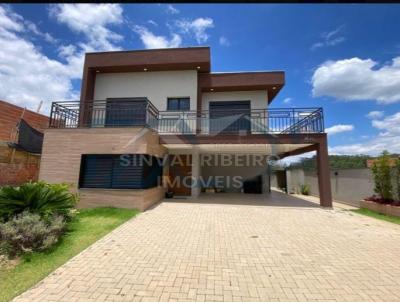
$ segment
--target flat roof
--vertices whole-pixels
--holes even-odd
[[[177,48],[157,49],[141,50],[119,51],[104,52],[86,53],[85,60],[85,68],[94,69],[99,72],[123,72],[146,71],[178,70],[193,69],[202,72],[210,72],[210,47],[189,47],[187,48]]]
[[[199,46],[197,47],[171,48],[159,49],[129,50],[102,52],[94,52],[86,53],[84,67],[84,83],[90,74],[101,73],[135,72],[156,71],[183,70],[197,70],[199,74],[199,87],[202,92],[213,91],[233,91],[268,90],[268,101],[271,102],[285,84],[285,75],[284,71],[255,71],[233,72],[216,72],[210,73],[211,68],[210,47],[206,46]],[[84,86],[82,86],[84,91],[82,95],[84,99],[90,98],[86,91]]]
[[[262,90],[266,89],[268,92],[268,102],[270,103],[278,93],[285,83],[285,73],[282,71],[265,71],[263,72],[239,72],[235,73],[231,72],[225,73],[209,73],[199,74],[199,83],[202,92],[234,91]]]

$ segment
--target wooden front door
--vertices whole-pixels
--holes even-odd
[[[192,156],[188,154],[182,155],[169,155],[169,191],[173,191],[175,196],[191,196],[191,190],[192,160]]]

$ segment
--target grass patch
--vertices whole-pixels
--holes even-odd
[[[400,224],[400,217],[399,217],[388,215],[383,214],[373,211],[363,208],[358,209],[350,210],[350,211],[364,215],[378,219],[386,221],[397,224]]]
[[[41,252],[36,252],[30,255],[22,257],[21,261],[18,265],[11,269],[0,269],[0,302],[7,301],[20,294],[38,282],[71,258],[114,229],[140,212],[135,210],[111,208],[94,208],[92,209],[81,209],[74,219],[69,225],[68,231],[55,246],[48,250]]]

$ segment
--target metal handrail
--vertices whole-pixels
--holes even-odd
[[[146,126],[162,134],[216,134],[258,133],[262,134],[279,133],[319,133],[324,132],[324,120],[322,108],[285,108],[251,109],[246,110],[238,109],[232,109],[192,111],[160,111],[147,98],[139,98],[135,99],[123,99],[123,103],[119,99],[99,100],[90,100],[82,104],[78,101],[71,101],[53,102],[50,117],[50,127],[58,128],[105,127]]]

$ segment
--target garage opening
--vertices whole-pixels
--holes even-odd
[[[248,179],[243,182],[243,192],[249,194],[262,194],[262,185],[263,185],[262,181],[262,177],[263,176],[259,175],[258,176]]]

